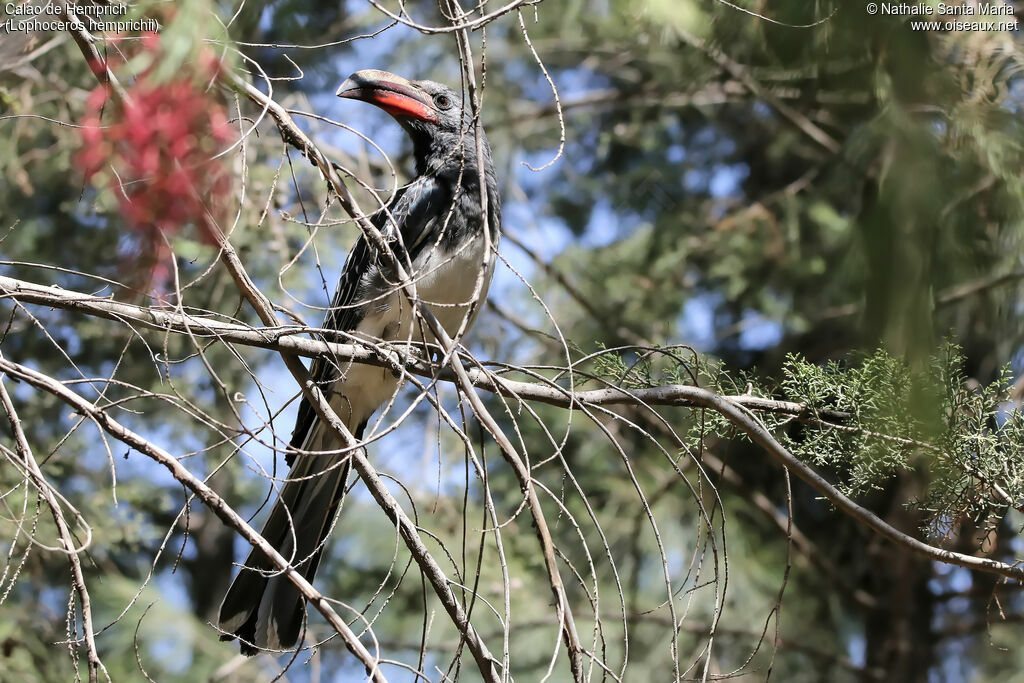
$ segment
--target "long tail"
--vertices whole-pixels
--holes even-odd
[[[348,460],[340,467],[338,455],[298,455],[261,534],[311,583],[325,547],[324,541],[343,498],[350,468]],[[220,607],[218,624],[223,633],[221,640],[240,639],[242,654],[253,655],[264,649],[280,650],[294,647],[299,637],[305,614],[304,600],[293,584],[275,570],[261,550],[253,547],[243,567],[230,586]],[[360,439],[365,423],[356,430],[355,438]],[[326,426],[318,423],[313,429],[322,431]],[[314,437],[306,442],[319,443],[323,441]]]

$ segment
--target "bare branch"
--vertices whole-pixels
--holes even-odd
[[[638,389],[614,387],[573,392],[556,384],[509,380],[479,369],[467,370],[463,378],[393,348],[389,357],[358,345],[348,345],[304,339],[292,335],[312,331],[293,327],[256,329],[178,314],[174,315],[0,276],[0,296],[107,317],[122,315],[148,327],[172,332],[206,330],[208,334],[222,340],[277,350],[282,353],[312,356],[324,354],[360,362],[401,368],[410,373],[450,381],[468,382],[472,386],[520,401],[535,401],[558,407],[623,405],[700,407],[714,410],[730,421],[777,460],[827,498],[840,510],[886,538],[918,554],[940,562],[1023,580],[1024,570],[1013,565],[945,550],[922,542],[899,531],[848,497],[783,447],[754,416],[753,412],[769,412],[803,418],[844,418],[844,414],[813,413],[806,405],[745,395],[723,396],[699,387],[678,385]]]
[[[364,665],[368,674],[374,681],[385,682],[376,657],[370,654],[343,620],[333,609],[328,601],[259,534],[212,489],[203,481],[196,477],[170,453],[119,423],[104,410],[92,404],[53,378],[24,366],[0,358],[0,371],[14,378],[55,396],[84,416],[89,418],[110,435],[167,468],[174,478],[190,489],[212,511],[226,524],[237,531],[252,545],[259,548],[269,558],[276,568],[287,576],[302,594],[327,620],[343,638],[348,648]]]
[[[91,602],[78,554],[84,550],[84,546],[78,547],[65,518],[60,502],[54,492],[52,485],[46,480],[33,455],[20,421],[4,382],[0,378],[0,401],[5,411],[14,436],[17,451],[28,474],[36,488],[49,507],[58,531],[62,548],[68,559],[74,590],[78,595],[82,618],[82,628],[87,654],[89,683],[97,683],[99,670],[103,671],[109,681],[109,676],[99,657],[95,644]]]

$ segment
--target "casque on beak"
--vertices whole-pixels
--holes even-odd
[[[433,123],[438,123],[438,117],[431,98],[408,80],[383,70],[367,69],[355,72],[343,82],[336,93],[338,97],[360,100],[374,104],[395,117],[409,117]]]

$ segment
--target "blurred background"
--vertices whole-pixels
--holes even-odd
[[[501,179],[506,237],[491,298],[467,343],[479,359],[549,367],[620,345],[685,345],[736,374],[773,387],[789,353],[819,364],[880,348],[916,368],[951,340],[961,346],[968,380],[987,385],[1009,364],[1011,383],[1022,375],[1022,73],[1020,31],[915,31],[907,17],[869,15],[862,2],[665,0],[562,1],[523,6],[470,34],[483,87],[482,115]],[[704,431],[688,448],[658,447],[660,425],[643,411],[619,411],[640,428],[537,405],[537,419],[515,419],[488,395],[509,431],[515,428],[550,492],[550,518],[567,564],[586,577],[571,586],[584,638],[623,681],[699,678],[705,673],[787,681],[1024,681],[1019,585],[924,560],[881,540],[832,508],[748,443]],[[52,397],[8,382],[43,470],[95,529],[86,567],[104,662],[116,680],[272,680],[291,658],[241,660],[209,624],[246,545],[197,503],[181,516],[187,492],[150,460],[101,439]],[[101,45],[128,84],[146,68],[162,84],[211,49],[227,68],[273,77],[273,96],[337,163],[384,192],[408,177],[409,153],[403,132],[382,111],[333,97],[339,83],[355,69],[377,68],[458,85],[461,71],[454,34],[419,32],[358,1],[182,2],[132,4],[130,15],[160,18],[159,52],[139,52],[131,40]],[[245,514],[256,514],[270,489],[252,463],[273,469],[272,443],[291,434],[296,387],[276,354],[249,348],[206,347],[215,375],[181,338],[138,334],[103,320],[2,301],[2,354],[59,378],[114,377],[105,398],[129,396],[117,418],[173,452]],[[97,80],[68,35],[4,35],[0,87],[0,256],[6,276],[148,303],[126,291],[152,284],[151,237],[127,224],[110,184],[84,175],[80,131],[57,122],[82,123]],[[357,230],[333,207],[315,170],[264,122],[225,158],[231,177],[230,238],[265,294],[316,326]],[[442,675],[477,681],[471,660],[450,666],[458,641],[383,514],[357,484],[318,576],[321,590],[366,613],[385,655]],[[76,668],[66,649],[67,562],[26,542],[23,526],[34,523],[43,539],[52,523],[11,467],[1,467],[0,681],[71,681]],[[480,483],[468,469],[463,445],[425,404],[369,449],[375,465],[406,483],[402,499],[453,554],[445,566],[500,609],[504,583],[492,547],[473,542],[485,525]],[[470,421],[466,427],[486,458],[489,490],[506,526],[503,552],[514,619],[509,625],[511,673],[521,681],[544,678],[557,635],[546,580],[517,483],[493,446]],[[185,229],[169,237],[185,306],[256,323],[199,230]],[[919,536],[925,513],[911,504],[924,496],[933,472],[923,458],[857,499],[898,529]],[[945,547],[1012,560],[1022,554],[1019,516],[1007,515],[992,530],[959,519]],[[286,680],[359,681],[363,669],[333,640],[289,664]],[[203,90],[237,131],[258,122],[259,109],[214,84]],[[703,418],[696,412],[673,407],[659,412],[681,434]],[[490,608],[477,604],[473,618],[485,639],[503,630]],[[424,26],[448,23],[431,2],[404,6]],[[308,113],[349,125],[377,143],[399,170],[395,180],[381,152],[350,131]],[[440,385],[438,398],[458,416],[456,391]],[[786,542],[787,504],[803,540]],[[414,396],[406,391],[384,420],[397,419]],[[549,680],[570,680],[563,656]],[[386,671],[392,680],[416,679],[398,667]],[[426,658],[417,658],[424,632],[430,634]]]

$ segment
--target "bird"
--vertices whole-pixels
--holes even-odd
[[[501,229],[501,203],[489,145],[481,132],[483,167],[478,164],[476,125],[467,99],[447,86],[430,80],[411,81],[383,70],[364,69],[349,76],[337,90],[338,97],[372,103],[392,116],[411,138],[416,177],[396,192],[387,204],[369,217],[414,285],[419,307],[428,309],[449,336],[468,330],[480,309],[492,279]],[[286,459],[290,470],[262,530],[263,537],[312,583],[346,488],[350,463],[336,434],[318,418],[310,403],[302,398]],[[416,318],[407,287],[404,294],[392,260],[379,252],[362,234],[349,252],[323,326],[372,342],[438,342]],[[272,565],[263,552],[254,547],[229,587],[220,606],[217,625],[223,640],[239,639],[242,655],[293,649],[298,642],[305,619],[305,601],[292,583]],[[358,442],[372,414],[397,392],[400,382],[393,370],[318,356],[311,365],[310,375]],[[486,197],[486,212],[481,201],[481,183]]]

